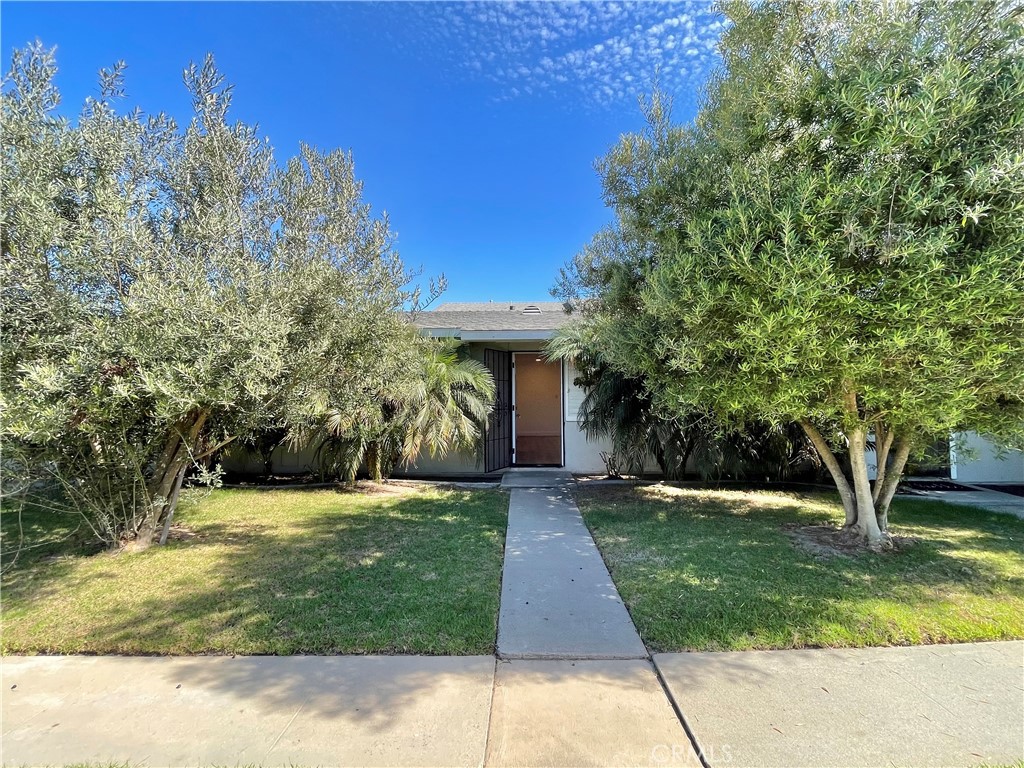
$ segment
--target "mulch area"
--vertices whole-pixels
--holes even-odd
[[[912,493],[916,491],[962,491],[967,492],[975,490],[948,480],[911,480],[901,482],[899,486],[899,493]]]

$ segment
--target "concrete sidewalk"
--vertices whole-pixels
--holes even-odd
[[[7,657],[2,659],[2,760],[5,765],[61,765],[84,762],[102,764],[127,762],[149,766],[261,765],[266,766],[475,766],[481,763],[486,743],[495,663],[493,657],[214,657],[69,657]]]
[[[699,768],[700,762],[690,741],[648,660],[544,660],[500,660],[497,667],[485,766],[649,766],[663,764]]]
[[[497,643],[498,655],[503,658],[531,658],[610,659],[647,658],[647,653],[596,546],[568,489],[556,481],[549,487],[512,487],[509,511]]]
[[[2,659],[2,761],[4,765],[130,764],[141,766],[369,766],[647,766],[658,763],[662,753],[675,755],[669,764],[699,766],[699,761],[648,661],[497,661],[492,657],[64,657],[6,657]]]
[[[358,657],[7,657],[3,659],[3,764],[11,766],[128,763],[144,766],[260,765],[265,766],[699,766],[699,760],[648,660],[497,660],[492,657]],[[711,766],[927,766],[1010,765],[1024,758],[1024,642],[836,650],[658,654],[653,660]]]
[[[855,649],[659,654],[653,658],[678,707],[684,714],[710,766],[930,766],[1008,765],[1024,759],[1024,642],[1012,642]]]

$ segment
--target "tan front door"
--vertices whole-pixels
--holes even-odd
[[[515,401],[515,464],[520,465],[562,465],[561,366],[559,362],[546,362],[540,353],[516,353],[514,359]]]

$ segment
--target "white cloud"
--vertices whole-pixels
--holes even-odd
[[[426,34],[464,69],[468,76],[493,82],[502,101],[542,93],[564,96],[572,92],[596,106],[609,106],[650,90],[655,81],[669,92],[697,86],[717,62],[715,46],[725,24],[708,3],[695,1],[629,2],[519,2],[417,3]]]

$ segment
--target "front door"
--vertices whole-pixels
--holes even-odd
[[[494,407],[488,419],[485,435],[485,472],[491,472],[508,467],[512,464],[512,405],[511,354],[506,351],[491,349],[484,349],[484,361],[494,380],[496,393]]]
[[[563,465],[562,446],[561,363],[545,361],[540,353],[516,353],[514,357],[515,425],[514,456],[516,465],[534,466],[538,465],[559,466]]]

